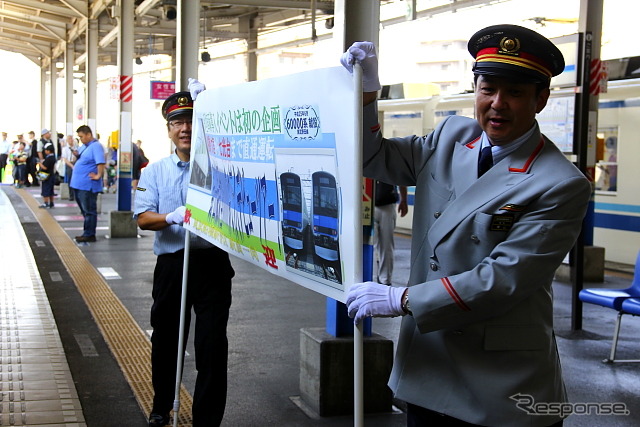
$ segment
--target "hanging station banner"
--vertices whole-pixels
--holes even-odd
[[[164,100],[174,93],[175,93],[175,82],[171,81],[150,81],[150,99],[157,100]]]
[[[352,76],[341,67],[315,70],[271,79],[206,90],[198,95],[193,118],[190,181],[187,197],[185,228],[235,255],[278,275],[343,303],[350,284],[362,281],[362,183],[359,136],[361,132],[361,98]]]

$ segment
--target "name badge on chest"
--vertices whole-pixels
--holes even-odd
[[[508,231],[512,228],[515,221],[514,215],[510,214],[497,214],[492,216],[490,227],[490,231]]]

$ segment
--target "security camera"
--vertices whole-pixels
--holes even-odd
[[[166,20],[175,20],[177,16],[177,10],[175,6],[171,5],[163,5],[163,14]]]
[[[211,57],[208,51],[203,51],[201,54],[201,60],[204,62],[209,62],[211,59]]]
[[[332,17],[325,19],[325,28],[328,29],[333,29],[334,25],[334,18]]]

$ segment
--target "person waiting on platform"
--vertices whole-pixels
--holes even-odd
[[[136,190],[134,215],[141,230],[155,230],[154,253],[158,256],[153,278],[151,317],[152,335],[152,379],[154,391],[153,407],[149,419],[149,427],[164,426],[170,423],[170,412],[173,408],[179,335],[181,295],[184,255],[185,231],[182,227],[185,216],[185,207],[189,175],[192,126],[193,102],[189,92],[179,92],[168,97],[162,107],[162,113],[167,123],[168,136],[175,146],[175,150],[170,156],[151,164],[143,170]],[[197,375],[193,401],[192,414],[194,427],[217,426],[221,423],[225,410],[227,387],[227,362],[228,344],[226,332],[231,300],[231,280],[234,274],[228,254],[195,234],[191,234],[186,306],[185,337],[188,333],[192,308],[196,316],[194,341]]]
[[[39,181],[37,177],[37,166],[39,163],[39,157],[37,151],[38,141],[35,137],[35,131],[29,131],[28,134],[29,136],[28,147],[29,156],[27,164],[27,172],[31,179],[31,183],[27,178],[27,182],[25,183],[26,187],[35,186],[39,186]]]
[[[54,208],[54,196],[55,174],[55,166],[56,162],[55,155],[55,149],[53,144],[49,143],[43,146],[43,152],[44,158],[39,166],[40,171],[39,173],[41,184],[41,194],[43,198],[43,203],[38,207],[43,208]]]
[[[26,145],[24,141],[20,141],[18,148],[13,154],[13,159],[16,165],[16,169],[15,178],[17,182],[15,183],[16,188],[24,188],[27,177],[27,166],[28,154],[26,150]]]
[[[112,192],[116,194],[117,167],[117,163],[113,160],[108,160],[106,171],[107,182],[106,189],[107,194]]]
[[[93,137],[93,133],[90,127],[86,125],[82,125],[76,131],[82,145],[76,149],[72,151],[77,160],[74,165],[74,172],[71,178],[70,187],[74,190],[75,200],[79,207],[84,218],[83,234],[74,238],[78,242],[96,242],[97,214],[97,197],[103,190],[102,182],[105,169],[105,159],[103,147],[99,141]]]
[[[72,135],[67,135],[63,144],[61,154],[61,158],[64,163],[65,172],[64,177],[64,183],[70,184],[76,159],[75,155],[73,153],[76,149],[75,143],[74,139]],[[75,200],[74,191],[70,190],[69,193],[69,200],[71,201]]]
[[[403,217],[408,213],[407,196],[407,190],[406,186],[396,186],[377,181],[375,186],[374,221],[374,246],[377,259],[377,275],[378,283],[391,285],[394,265],[394,251],[395,247],[394,236],[396,224],[397,212]]]
[[[541,131],[535,117],[545,107],[550,93],[550,79],[564,70],[564,56],[552,42],[532,30],[513,25],[496,25],[477,31],[468,42],[468,50],[475,60],[473,68],[475,83],[475,120],[452,114],[427,135],[385,139],[381,135],[375,99],[380,88],[374,44],[357,41],[342,55],[341,63],[350,71],[356,61],[362,65],[364,93],[363,175],[396,185],[415,186],[410,280],[408,287],[391,287],[371,282],[352,284],[347,297],[348,312],[357,324],[367,317],[404,316],[389,385],[398,399],[407,402],[407,426],[447,425],[522,426],[538,427],[563,425],[563,415],[552,411],[530,414],[523,406],[526,402],[561,404],[567,400],[553,328],[552,282],[556,270],[578,237],[591,193],[590,182]]]
[[[141,148],[142,142],[139,138],[132,146],[133,159],[132,172],[132,188],[134,192],[138,185],[142,169],[148,165],[149,161],[145,155],[144,150]]]
[[[7,133],[2,131],[2,140],[0,140],[0,184],[3,183],[5,170],[7,166],[10,150],[11,152],[12,145],[7,139]]]
[[[45,128],[41,130],[41,137],[39,141],[38,139],[37,146],[37,155],[40,163],[44,159],[45,155],[44,154],[44,147],[48,144],[54,145],[51,137],[51,131]],[[55,147],[54,150],[55,153]]]

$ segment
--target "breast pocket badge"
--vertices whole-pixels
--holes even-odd
[[[512,214],[497,214],[492,216],[489,229],[492,231],[497,231],[508,232],[513,226],[515,222],[515,216]]]

